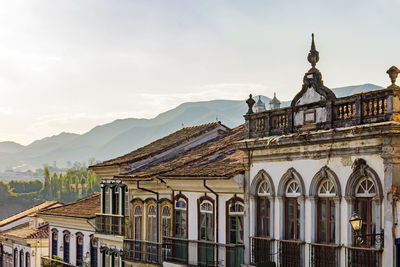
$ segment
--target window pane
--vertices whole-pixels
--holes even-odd
[[[320,224],[320,232],[319,234],[320,242],[324,242],[328,241],[326,239],[326,225],[325,221],[321,221]]]
[[[376,206],[375,201],[371,201],[373,200],[369,201],[371,202],[371,221],[372,223],[376,223]]]
[[[335,202],[331,200],[330,203],[330,220],[333,221],[335,220]]]
[[[330,224],[330,243],[335,243],[335,224],[336,223],[332,222]]]
[[[293,219],[294,217],[294,211],[293,202],[292,200],[288,200],[288,217],[289,219]]]
[[[320,215],[321,221],[326,221],[326,200],[322,200],[324,199],[320,200]]]

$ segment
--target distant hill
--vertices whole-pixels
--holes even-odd
[[[4,142],[0,142],[0,153],[12,153],[20,151],[24,148],[24,146],[20,144],[10,141],[6,141]]]
[[[22,170],[42,167],[44,163],[52,164],[56,162],[59,167],[66,166],[67,162],[86,161],[90,158],[102,161],[124,154],[175,131],[184,126],[192,126],[218,120],[229,127],[234,127],[244,122],[243,116],[247,110],[247,106],[244,100],[239,101],[233,100],[212,100],[214,101],[192,102],[184,103],[151,119],[140,119],[132,118],[116,120],[108,124],[100,125],[81,135],[70,133],[62,133],[58,135],[44,138],[36,141],[25,147],[14,142],[0,142],[0,169],[11,168],[17,168]],[[338,97],[341,97],[364,91],[380,89],[381,87],[371,84],[365,84],[332,89]],[[267,107],[271,98],[260,96]],[[290,105],[290,101],[282,101],[282,107]]]

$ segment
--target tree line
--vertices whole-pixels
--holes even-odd
[[[100,192],[100,181],[98,176],[93,172],[84,168],[77,169],[77,168],[70,169],[65,172],[51,172],[48,166],[45,166],[43,170],[43,182],[37,179],[28,181],[19,181],[13,180],[8,183],[0,180],[0,202],[4,203],[11,202],[30,206],[47,200],[56,201],[60,201],[65,203],[72,202],[78,199],[96,192]]]

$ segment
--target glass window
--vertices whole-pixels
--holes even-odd
[[[77,241],[76,239],[77,245],[77,266],[81,267],[82,265],[83,267],[83,236],[81,235],[77,235]]]
[[[28,267],[30,267],[30,255],[27,251],[26,253],[26,257],[25,255],[26,262],[25,266]]]
[[[18,263],[18,252],[16,248],[14,251],[14,267],[17,267]]]
[[[213,203],[208,200],[203,200],[200,204],[200,225],[199,223],[200,240],[209,241],[213,241]]]
[[[335,203],[333,199],[332,199],[336,194],[335,186],[330,179],[324,179],[321,183],[318,190],[318,196],[319,196],[317,208],[317,229],[318,233],[317,236],[318,242],[323,243],[335,243]]]
[[[292,239],[297,240],[300,236],[300,199],[298,198],[300,195],[300,188],[298,182],[293,179],[289,181],[286,187],[285,215],[286,222],[285,227],[286,225],[286,231],[285,233],[286,239]]]
[[[90,266],[93,267],[97,267],[98,249],[98,240],[94,238],[90,240]]]
[[[243,225],[244,207],[243,203],[239,202],[236,202],[229,205],[229,243],[236,244],[242,244],[243,242]]]
[[[19,267],[24,267],[24,253],[21,249],[19,257]]]
[[[171,207],[167,205],[166,205],[162,207],[162,236],[169,237],[171,236],[171,218],[172,220],[171,213]]]
[[[152,204],[148,206],[148,210],[147,227],[147,240],[152,242],[156,242],[157,240],[157,217],[156,206]]]
[[[133,239],[136,240],[142,240],[142,206],[140,205],[136,205],[135,207],[134,205],[133,220]]]
[[[53,230],[52,233],[52,256],[57,256],[58,242],[58,232],[55,230]]]
[[[175,202],[175,236],[177,237],[186,238],[187,236],[187,205],[186,201],[182,197]]]
[[[269,195],[270,197],[270,188],[267,182],[263,181],[259,186],[257,193],[258,198],[257,199],[257,222],[256,220],[257,228],[257,236],[263,237],[267,237],[270,236],[270,201],[268,197]]]
[[[65,262],[70,263],[70,235],[67,233],[65,233],[63,237],[63,249],[64,247],[63,255],[64,253],[63,258]]]

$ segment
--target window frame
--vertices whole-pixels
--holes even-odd
[[[132,203],[132,225],[131,229],[132,233],[132,239],[140,241],[143,240],[143,216],[144,203],[140,200],[134,200]],[[139,224],[140,222],[140,229],[139,231],[140,239],[136,239],[136,235],[137,231],[136,226],[136,218],[139,217],[140,217]],[[136,207],[138,207],[141,209],[141,213],[140,216],[136,214],[135,213]]]
[[[215,200],[212,198],[208,196],[203,196],[198,199],[198,240],[200,240],[214,242],[215,238]],[[211,240],[203,239],[202,240],[201,233],[201,219],[202,213],[209,214],[211,214],[211,231],[212,235],[211,236]],[[207,203],[211,204],[213,210],[209,211],[202,211],[201,207],[203,203]],[[208,217],[206,214],[206,230],[207,232],[207,227]],[[208,236],[207,233],[206,236]]]
[[[173,234],[174,237],[186,239],[188,238],[189,223],[188,220],[189,213],[188,204],[189,206],[188,198],[184,195],[180,193],[179,195],[174,196],[174,202],[173,209],[174,213]],[[186,216],[185,221],[186,224],[185,235],[177,235],[176,231],[177,229],[177,212],[182,212],[184,211]],[[176,207],[176,203],[180,201],[181,199],[185,201],[186,205],[186,207],[184,208]],[[179,217],[182,218],[182,216]]]
[[[63,261],[67,263],[70,263],[70,252],[71,234],[68,230],[64,230],[63,233]],[[68,258],[66,258],[66,254],[68,255]],[[67,247],[67,243],[68,245],[68,250]],[[67,251],[69,253],[66,253]],[[68,237],[68,242],[67,240]]]
[[[76,245],[76,265],[80,267],[84,266],[83,265],[84,257],[84,236],[81,232],[77,232],[75,235],[76,241],[75,239]],[[79,254],[79,247],[81,246],[81,259],[78,258]],[[82,244],[83,245],[79,245],[79,240],[82,239]],[[78,261],[80,260],[81,262]]]

